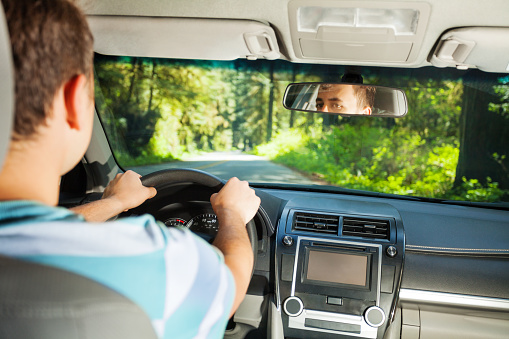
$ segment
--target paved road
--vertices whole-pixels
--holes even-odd
[[[143,175],[148,174],[159,170],[171,168],[190,168],[202,170],[226,180],[236,175],[239,179],[255,183],[257,182],[276,183],[315,184],[316,182],[286,167],[271,162],[263,157],[253,155],[245,154],[240,151],[233,151],[229,152],[214,152],[176,162],[173,162],[165,164],[151,165],[129,168]]]

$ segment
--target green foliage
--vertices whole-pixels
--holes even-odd
[[[396,76],[393,70],[365,68],[364,83],[401,87],[407,93],[409,107],[409,114],[402,119],[353,117],[346,118],[333,115],[288,111],[281,105],[286,86],[291,82],[338,81],[345,70],[342,66],[303,65],[280,62],[247,61],[219,62],[107,57],[98,55],[95,62],[96,78],[96,105],[111,144],[119,163],[126,167],[169,162],[202,152],[240,150],[253,152],[308,174],[317,180],[345,187],[394,194],[477,201],[495,201],[509,198],[508,192],[497,183],[485,178],[456,180],[460,147],[460,138],[465,119],[463,81],[430,76],[427,71],[412,71]],[[504,77],[492,88],[499,101],[494,100],[486,109],[508,117],[509,79]],[[499,148],[489,151],[495,163],[507,173],[506,157]]]
[[[348,188],[395,194],[420,196],[436,198],[476,201],[498,201],[508,192],[498,188],[498,184],[489,181],[485,188],[476,179],[464,180],[464,184],[458,188],[453,188],[460,146],[452,140],[450,144],[430,145],[417,134],[411,135],[406,128],[388,131],[375,127],[363,126],[359,128],[345,125],[320,134],[315,130],[309,133],[301,129],[295,129],[280,133],[269,143],[256,147],[256,153],[268,157],[274,161],[299,170],[326,181],[330,184]]]
[[[453,200],[464,200],[476,202],[487,202],[506,201],[509,194],[509,190],[499,188],[499,184],[495,182],[488,176],[486,185],[481,184],[479,180],[475,179],[467,179],[463,176],[461,186],[454,188],[446,197]]]
[[[448,81],[427,79],[426,81],[418,80],[411,80],[401,86],[406,89],[409,106],[409,114],[403,119],[397,120],[397,123],[417,133],[423,138],[431,139],[453,137],[459,138],[459,119],[461,112],[461,103],[463,91],[463,86],[461,81]]]
[[[96,55],[95,65],[96,77],[96,105],[114,150],[123,154],[117,158],[130,162],[141,162],[146,154],[148,163],[153,163],[157,157],[164,159],[180,158],[185,154],[207,151],[218,151],[235,149],[248,150],[266,141],[272,130],[276,131],[289,125],[290,118],[279,99],[283,96],[287,84],[298,78],[303,81],[320,80],[314,77],[307,77],[297,71],[297,66],[287,71],[283,66],[276,69],[263,64],[247,67],[241,64],[218,62],[147,59]],[[294,113],[291,124],[305,124],[305,118]],[[272,106],[272,115],[269,120],[267,113]],[[269,100],[271,91],[274,98]]]
[[[160,110],[154,103],[155,80],[158,66],[155,61],[148,63],[135,58],[128,62],[116,63],[107,62],[103,63],[96,63],[96,82],[101,85],[96,87],[96,96],[101,98],[98,110],[108,110],[108,116],[102,121],[106,126],[115,130],[122,140],[122,150],[136,157],[140,155],[154,133],[154,127],[160,116]]]
[[[494,86],[494,91],[500,99],[500,101],[495,103],[489,103],[489,110],[493,112],[498,113],[505,118],[509,119],[509,76],[507,76],[499,79],[499,85]]]
[[[256,147],[255,153],[263,155],[273,159],[279,156],[289,153],[298,149],[304,148],[309,138],[303,133],[297,129],[290,129],[285,131],[281,131],[270,143],[263,144]]]

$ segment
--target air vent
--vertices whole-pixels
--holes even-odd
[[[343,217],[343,228],[342,235],[348,236],[352,236],[368,238],[383,239],[389,239],[390,235],[390,224],[389,220],[371,219],[363,218]]]
[[[339,216],[329,215],[316,214],[302,213],[296,213],[294,219],[294,230],[336,234],[338,233]]]

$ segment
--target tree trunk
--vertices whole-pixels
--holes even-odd
[[[270,142],[272,135],[273,114],[274,92],[274,63],[271,63],[270,72],[269,96],[268,109],[267,129],[266,142]]]
[[[500,103],[500,98],[493,94],[493,89],[489,88],[485,91],[479,90],[484,84],[478,81],[465,83],[463,95],[462,112],[460,119],[460,150],[454,186],[460,186],[463,182],[462,178],[471,179],[477,179],[485,185],[489,176],[493,182],[499,182],[499,188],[509,189],[509,152],[507,146],[509,142],[509,125],[506,118],[498,112],[489,111],[489,103]],[[499,158],[506,155],[505,159]]]
[[[148,104],[147,111],[148,112],[152,111],[152,105],[154,85],[154,81],[156,74],[156,63],[154,60],[152,63],[153,68],[152,69],[151,81],[150,90],[149,100]]]
[[[132,62],[132,75],[130,81],[129,88],[125,102],[128,103],[130,102],[133,94],[137,68],[138,62],[138,58],[134,58]]]

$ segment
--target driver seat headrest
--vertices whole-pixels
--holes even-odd
[[[9,146],[14,114],[14,77],[12,56],[7,24],[2,4],[0,2],[0,171],[1,171]]]

